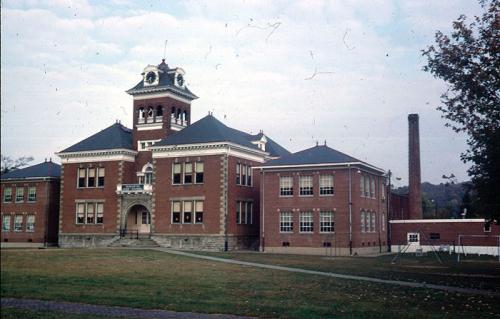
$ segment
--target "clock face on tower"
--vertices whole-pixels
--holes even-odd
[[[151,71],[146,74],[146,81],[150,84],[151,84],[155,81],[156,77],[156,73]]]
[[[183,78],[182,74],[178,74],[177,77],[177,82],[179,86],[183,86],[184,82],[184,78]]]

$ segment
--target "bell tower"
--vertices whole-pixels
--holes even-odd
[[[136,163],[138,171],[152,161],[151,154],[149,150],[150,146],[173,133],[182,129],[191,123],[191,102],[198,97],[191,92],[187,87],[185,81],[185,71],[181,68],[170,68],[164,58],[159,65],[149,65],[144,68],[141,74],[142,78],[138,84],[126,92],[133,96],[133,148],[139,152]]]

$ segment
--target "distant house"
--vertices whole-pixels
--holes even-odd
[[[261,180],[261,214],[260,243],[263,252],[341,255],[375,253],[387,251],[387,212],[385,174],[383,170],[324,145],[317,146],[270,161],[255,168],[259,173]]]
[[[1,241],[2,247],[30,246],[32,247],[57,244],[58,239],[60,174],[60,166],[50,161],[24,168],[11,171],[1,176],[1,218],[2,222]]]

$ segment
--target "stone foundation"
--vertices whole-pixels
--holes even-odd
[[[310,255],[329,256],[349,256],[350,252],[348,247],[324,247],[326,248],[318,247],[285,247],[280,246],[276,247],[267,247],[262,251],[265,253],[288,254]],[[378,246],[376,247],[368,247],[352,248],[353,255],[364,255],[377,254],[381,252]],[[381,253],[387,252],[387,248],[383,248]]]
[[[225,247],[225,237],[222,235],[215,235],[211,236],[203,235],[178,235],[156,234],[151,237],[160,247],[184,250],[194,250],[217,251],[224,251]],[[228,236],[228,250],[245,250],[258,248],[258,236]]]
[[[117,234],[59,234],[59,247],[64,248],[90,248],[107,247],[114,242],[120,238]]]

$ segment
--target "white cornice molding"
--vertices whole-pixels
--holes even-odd
[[[109,149],[107,150],[96,150],[92,151],[72,152],[60,152],[55,154],[61,158],[61,164],[74,163],[90,162],[109,161],[122,161],[135,162],[135,157],[138,152],[133,150],[127,149]]]
[[[184,94],[174,88],[170,87],[146,87],[148,88],[141,89],[141,93],[133,93],[133,100],[143,100],[147,99],[167,97],[180,101],[184,103],[191,104],[191,100],[181,97],[170,92],[164,92],[167,91],[172,91],[179,92],[179,94]]]
[[[38,182],[42,181],[42,182],[54,180],[60,180],[60,177],[26,177],[24,178],[5,178],[1,179],[1,183],[3,184],[7,183],[26,182]]]
[[[484,223],[486,219],[416,219],[412,220],[390,220],[389,222],[392,224],[408,224],[429,223]]]
[[[225,154],[258,162],[263,163],[269,154],[265,152],[244,147],[236,144],[225,142],[218,143],[213,143],[191,144],[179,145],[157,146],[153,145],[151,148],[153,158],[165,158],[184,157],[199,156],[218,155]]]
[[[136,124],[137,131],[154,130],[163,128],[163,122],[157,122],[153,123]]]
[[[284,165],[274,165],[268,166],[264,165],[255,167],[252,169],[274,170],[295,169],[319,168],[323,168],[333,167],[338,168],[340,167],[347,168],[351,167],[355,168],[360,167],[365,167],[375,171],[383,175],[387,173],[384,170],[363,162],[346,162],[342,163],[330,163],[308,164]]]

